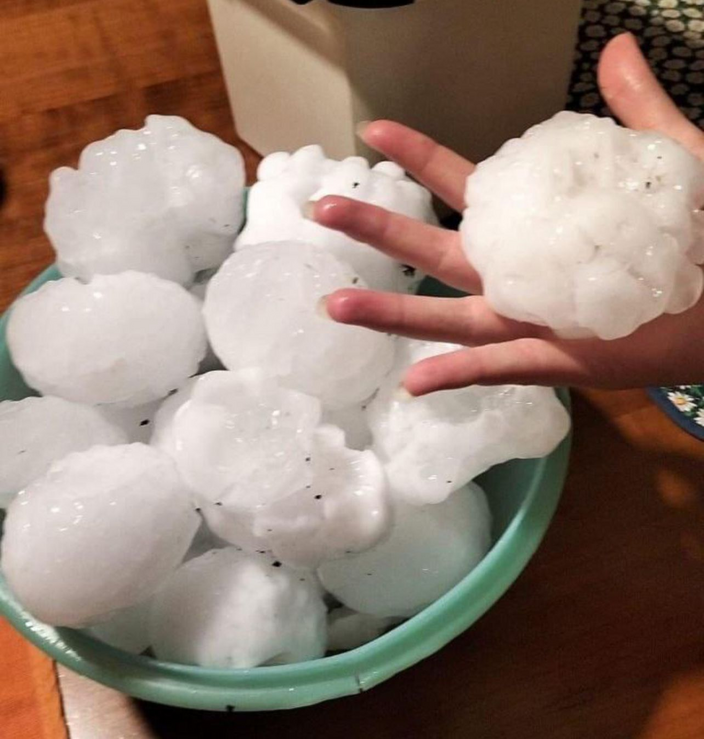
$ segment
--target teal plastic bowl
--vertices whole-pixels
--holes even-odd
[[[513,583],[536,550],[548,526],[559,500],[567,468],[570,440],[566,439],[549,457],[536,460],[516,460],[494,468],[480,478],[493,514],[493,547],[483,561],[451,591],[416,616],[372,642],[348,652],[304,663],[242,670],[206,669],[163,662],[151,658],[126,654],[72,629],[54,629],[34,620],[17,602],[0,576],[0,613],[41,650],[72,670],[132,696],[164,704],[204,710],[253,711],[295,708],[366,691],[442,648],[483,615]],[[13,366],[5,343],[6,314],[0,321],[0,399],[20,399],[32,393]],[[60,276],[56,268],[49,268],[26,288],[27,293]]]

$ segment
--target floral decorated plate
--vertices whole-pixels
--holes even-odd
[[[676,423],[682,428],[699,439],[704,440],[704,385],[681,385],[648,389],[649,394],[659,407]]]

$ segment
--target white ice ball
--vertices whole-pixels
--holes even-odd
[[[461,228],[465,253],[481,276],[487,300],[498,313],[517,320],[548,326],[566,337],[596,336],[609,340],[624,336],[663,313],[676,313],[691,307],[702,293],[703,277],[697,263],[704,261],[704,248],[701,241],[704,199],[704,165],[675,141],[653,131],[636,132],[617,126],[611,119],[563,112],[504,145],[495,155],[480,164],[466,182],[466,208]]]
[[[379,617],[410,617],[447,592],[476,566],[489,549],[491,517],[485,495],[477,485],[469,484],[441,504],[422,506],[413,506],[400,502],[395,505],[394,525],[388,538],[373,548],[360,554],[326,562],[317,571],[324,587],[346,606],[359,612]]]
[[[121,130],[104,140],[90,144],[82,151],[78,169],[63,167],[53,172],[50,179],[50,194],[46,207],[45,229],[57,253],[59,268],[64,275],[88,280],[97,274],[111,274],[129,270],[148,272],[182,283],[188,283],[197,271],[218,266],[231,251],[235,236],[243,221],[244,165],[239,151],[213,135],[200,131],[181,117],[153,115],[147,118],[145,127],[138,130]]]
[[[83,626],[106,619],[113,612],[146,600],[180,563],[199,525],[199,519],[190,501],[188,490],[180,479],[170,457],[141,443],[121,446],[99,447],[72,454],[53,464],[45,475],[34,482],[18,495],[8,508],[2,541],[2,568],[10,588],[24,607],[38,619],[54,626]]]
[[[126,406],[137,406],[165,396],[196,372],[205,353],[206,337],[198,302],[182,287],[152,275],[136,272],[127,272],[117,275],[97,276],[86,285],[71,277],[47,283],[38,290],[19,299],[12,308],[7,329],[7,340],[13,361],[28,384],[43,393],[90,404],[114,403]]]
[[[409,179],[401,167],[391,162],[382,162],[370,168],[368,160],[356,156],[340,161],[328,159],[319,146],[307,146],[291,154],[277,152],[268,156],[260,163],[257,182],[250,190],[247,203],[247,222],[236,242],[237,249],[265,242],[282,242],[295,240],[320,246],[351,266],[371,288],[395,291],[413,291],[420,280],[420,275],[368,245],[304,218],[302,207],[308,200],[318,200],[327,195],[341,195],[372,204],[429,223],[436,223],[430,194],[425,188]]]
[[[551,388],[532,386],[471,386],[456,390],[438,392],[416,398],[399,398],[397,389],[404,373],[410,365],[428,357],[463,348],[456,345],[399,339],[396,365],[366,410],[374,441],[372,448],[383,462],[394,497],[418,505],[443,501],[453,492],[492,466],[511,459],[541,457],[551,452],[570,430],[569,415]]]
[[[204,313],[208,335],[214,350],[226,367],[232,370],[255,366],[278,378],[282,384],[321,399],[328,407],[338,408],[367,399],[378,386],[392,364],[394,345],[392,337],[362,328],[340,324],[316,315],[317,300],[337,289],[363,284],[350,268],[320,248],[298,243],[259,244],[232,255],[212,279],[207,290]]]
[[[257,511],[252,523],[255,536],[266,543],[276,557],[285,563],[295,567],[314,568],[323,561],[369,549],[388,533],[391,523],[391,512],[384,469],[372,451],[357,451],[345,447],[343,431],[333,426],[321,426],[315,433],[311,456],[312,481],[304,488]]]
[[[0,402],[0,507],[5,507],[15,494],[46,472],[52,462],[60,460],[69,453],[83,451],[95,445],[112,445],[128,443],[128,436],[119,425],[106,419],[99,409],[53,397],[29,397],[22,400]]]
[[[283,497],[309,484],[311,479],[310,461],[313,433],[320,420],[320,404],[318,400],[292,390],[278,387],[275,382],[251,371],[234,372],[220,371],[200,376],[167,401],[157,415],[152,443],[173,457],[185,482],[206,501],[235,509],[252,509]]]
[[[151,620],[151,643],[158,659],[213,668],[249,668],[264,664],[279,664],[304,661],[324,656],[326,640],[325,608],[314,576],[290,570],[267,557],[245,554],[232,547],[209,552],[184,564],[172,575],[156,597]]]

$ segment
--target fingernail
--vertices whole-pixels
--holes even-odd
[[[317,201],[308,201],[304,203],[301,209],[303,217],[308,220],[315,221],[314,213]]]
[[[327,307],[327,304],[329,296],[324,294],[318,301],[316,307],[316,315],[319,317],[327,320],[331,320]]]
[[[413,399],[414,396],[401,384],[396,389],[394,392],[394,399],[401,402],[407,402]]]
[[[355,127],[356,134],[359,138],[363,138],[364,133],[366,129],[371,122],[368,120],[364,120],[357,123]]]

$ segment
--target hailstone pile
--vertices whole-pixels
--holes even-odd
[[[258,181],[249,191],[246,225],[236,241],[237,250],[263,243],[295,240],[321,247],[342,261],[348,263],[370,288],[402,292],[413,292],[421,279],[414,269],[401,264],[370,247],[343,234],[323,227],[304,216],[303,207],[307,202],[318,200],[328,195],[341,195],[372,204],[409,217],[430,223],[436,223],[430,192],[407,177],[403,169],[393,162],[385,161],[370,167],[366,158],[355,156],[339,161],[328,159],[320,146],[310,145],[293,153],[277,152],[264,157],[257,170]]]
[[[9,587],[32,616],[52,625],[79,628],[120,650],[203,667],[245,668],[315,659],[329,652],[355,648],[422,610],[458,583],[479,563],[491,545],[491,514],[485,494],[472,478],[490,466],[512,458],[547,455],[568,431],[568,417],[552,390],[537,388],[469,388],[400,402],[394,389],[412,361],[453,347],[409,341],[330,321],[315,310],[320,298],[338,288],[371,285],[407,290],[410,278],[402,266],[362,245],[302,221],[301,204],[326,192],[342,192],[432,221],[429,194],[389,162],[372,168],[358,158],[333,163],[316,147],[265,159],[249,202],[248,225],[231,255],[233,235],[241,219],[242,164],[230,148],[178,119],[149,118],[145,130],[120,133],[85,150],[79,170],[60,170],[53,178],[46,223],[65,275],[15,302],[6,333],[13,361],[37,397],[0,403],[0,503],[6,506],[0,564]]]
[[[486,298],[498,313],[511,318],[550,327],[566,338],[594,336],[609,340],[624,337],[660,314],[682,312],[698,301],[704,285],[700,265],[704,260],[704,166],[681,145],[657,132],[636,132],[619,126],[610,119],[562,111],[551,119],[528,130],[521,138],[508,141],[495,155],[480,164],[466,182],[466,208],[461,228],[465,254],[481,275]]]

